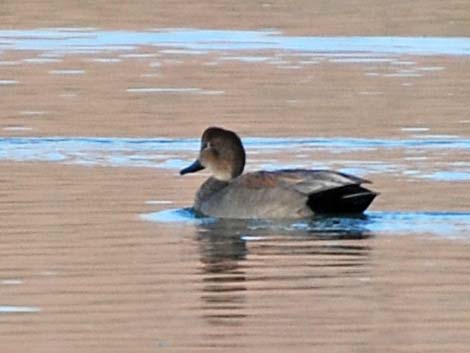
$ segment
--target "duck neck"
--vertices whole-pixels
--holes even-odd
[[[206,199],[212,195],[225,187],[229,184],[229,181],[227,181],[219,180],[213,177],[210,177],[202,184],[198,191],[196,195],[196,204],[202,200]]]

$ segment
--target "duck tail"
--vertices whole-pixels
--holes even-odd
[[[339,187],[310,194],[307,203],[313,212],[319,214],[360,214],[364,212],[372,202],[378,194],[357,184],[353,184]]]

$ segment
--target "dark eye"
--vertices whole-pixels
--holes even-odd
[[[202,150],[209,149],[213,147],[213,145],[209,142],[204,142],[201,147]]]

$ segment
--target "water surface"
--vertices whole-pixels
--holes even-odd
[[[417,135],[413,138],[401,139],[330,138],[244,138],[244,144],[247,149],[250,169],[314,168],[319,169],[339,167],[345,172],[367,175],[379,173],[404,176],[410,179],[426,179],[460,182],[469,181],[470,161],[465,160],[470,148],[470,139],[453,136],[439,136]],[[25,162],[32,161],[115,167],[141,167],[163,169],[180,170],[196,157],[199,147],[199,139],[181,139],[159,138],[149,139],[127,138],[93,138],[89,137],[21,138],[0,138],[0,159],[5,160]],[[275,160],[280,153],[289,162]],[[316,155],[320,152],[327,156],[318,161]],[[390,152],[398,154],[398,158],[385,155]],[[371,160],[371,155],[375,155],[375,160]]]
[[[427,234],[452,239],[463,239],[470,240],[470,213],[466,212],[391,212],[367,211],[364,215],[352,216],[319,216],[306,220],[226,220],[199,216],[190,208],[165,210],[141,215],[142,219],[158,223],[191,224],[212,227],[229,224],[234,228],[238,228],[241,236],[246,240],[263,240],[268,234],[277,233],[289,234],[293,236],[297,233],[308,234],[313,237],[334,239],[353,238],[361,238],[370,236],[393,235],[418,235]]]
[[[282,50],[298,52],[317,53],[323,55],[342,53],[398,54],[417,55],[470,55],[470,39],[465,37],[387,37],[381,36],[361,37],[357,36],[337,37],[328,37],[286,36],[276,31],[241,31],[186,29],[158,29],[151,31],[140,32],[132,31],[102,31],[91,29],[56,29],[52,28],[40,30],[0,30],[0,50],[33,50],[50,51],[62,53],[85,53],[89,52],[133,50],[140,46],[154,46],[183,48],[176,54],[202,54],[206,51],[245,50],[249,51],[260,50]],[[175,51],[165,51],[171,54]],[[370,60],[375,61],[367,58],[361,60]]]
[[[330,352],[467,352],[470,344],[469,287],[470,205],[468,189],[470,175],[468,101],[470,94],[470,40],[465,32],[468,15],[459,2],[431,2],[427,5],[373,2],[356,9],[331,3],[320,10],[308,4],[238,2],[218,5],[160,2],[128,4],[123,18],[121,3],[92,6],[61,3],[61,16],[35,2],[17,11],[13,2],[5,5],[0,32],[0,168],[0,336],[3,350],[10,352]],[[248,152],[247,170],[290,168],[327,168],[360,175],[373,181],[372,188],[382,193],[363,217],[323,217],[289,222],[261,220],[239,221],[196,217],[190,209],[195,192],[208,174],[179,177],[178,171],[196,158],[200,134],[208,125],[220,125],[239,131]],[[176,24],[187,28],[165,28]]]

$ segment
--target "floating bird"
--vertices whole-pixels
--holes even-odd
[[[194,205],[195,211],[203,215],[221,218],[250,219],[257,219],[282,218],[287,219],[311,217],[316,214],[362,214],[378,194],[361,185],[370,181],[352,175],[330,170],[284,169],[273,171],[257,171],[243,174],[245,163],[245,151],[240,138],[236,133],[219,127],[210,127],[203,132],[199,154],[195,162],[180,171],[181,175],[206,169],[212,174],[201,186],[196,195]]]

